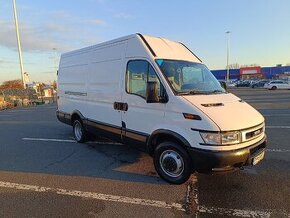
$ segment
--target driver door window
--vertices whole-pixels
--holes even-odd
[[[159,97],[160,95],[160,82],[157,76],[155,71],[152,67],[147,61],[139,60],[132,60],[134,61],[129,61],[127,66],[126,81],[126,89],[127,93],[132,94],[134,94],[146,99],[146,93],[147,81],[156,81],[157,83],[158,88],[159,92]]]

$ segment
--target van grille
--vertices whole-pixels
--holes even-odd
[[[246,140],[251,139],[251,138],[259,136],[263,131],[263,128],[259,128],[261,129],[256,130],[246,133]]]
[[[242,140],[243,142],[251,140],[256,138],[260,136],[264,133],[265,129],[264,123],[261,124],[255,127],[247,129],[248,130],[243,130],[242,133]]]
[[[250,154],[253,155],[254,154],[259,150],[266,147],[266,143],[263,143],[258,146],[251,149],[250,150]]]

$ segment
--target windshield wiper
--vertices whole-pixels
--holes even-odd
[[[221,90],[214,90],[212,91],[208,92],[210,93],[227,93],[225,91]]]
[[[188,91],[178,92],[179,95],[189,95],[202,94],[206,94],[206,92],[197,90],[192,90]]]

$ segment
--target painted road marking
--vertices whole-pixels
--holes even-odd
[[[170,203],[163,201],[145,199],[137,198],[122,196],[113,195],[91,192],[86,192],[75,190],[68,190],[59,188],[55,188],[24,184],[15,183],[0,181],[0,187],[5,188],[9,188],[13,189],[30,191],[42,193],[47,193],[45,192],[53,193],[58,195],[79,197],[83,198],[99,200],[111,202],[116,202],[130,204],[146,206],[162,208],[167,209],[171,209],[186,212],[184,205],[177,203]],[[214,207],[209,207],[197,205],[195,213],[200,213],[215,214],[232,216],[245,217],[271,217],[271,214],[281,214],[286,215],[286,218],[290,216],[287,212],[279,210],[265,210],[261,211],[255,210],[256,211],[248,210],[237,209]],[[198,204],[198,194],[196,189],[196,194],[193,198],[194,202]],[[192,185],[190,189],[195,189],[196,185]],[[196,184],[195,182],[192,184]]]
[[[29,141],[36,141],[53,142],[60,142],[73,143],[77,143],[77,141],[72,139],[61,139],[43,138],[22,138],[22,140]],[[121,143],[113,142],[103,142],[93,141],[89,141],[86,143],[95,144],[99,144],[104,145],[108,144],[109,145],[122,145]],[[270,152],[286,153],[290,152],[290,150],[284,149],[265,149]]]
[[[58,139],[54,139],[42,138],[22,138],[22,140],[29,141],[39,141],[54,142],[63,142],[76,143],[76,141],[74,140]]]
[[[282,153],[287,152],[285,153],[290,152],[290,150],[284,149],[266,149],[267,151],[272,152],[278,152]]]
[[[29,141],[38,141],[55,142],[64,142],[73,143],[77,143],[77,141],[72,139],[60,139],[44,138],[22,138],[22,140]],[[86,143],[101,144],[109,144],[113,145],[111,144],[121,145],[121,143],[115,142],[105,142],[93,141],[89,141]],[[267,151],[274,152],[290,152],[290,150],[284,149],[267,149]]]
[[[73,139],[60,139],[44,138],[22,138],[22,140],[29,141],[37,141],[54,142],[62,142],[73,143],[77,143],[77,141]],[[85,143],[93,144],[97,144],[106,145],[104,144],[113,145],[122,145],[121,143],[115,142],[105,142],[93,141],[89,141]]]
[[[271,117],[284,116],[290,117],[290,114],[266,114],[268,115],[264,114],[262,115],[265,117]]]
[[[105,194],[90,192],[86,192],[74,190],[69,190],[58,188],[54,188],[31,185],[14,183],[0,181],[0,187],[6,188],[10,188],[14,189],[31,191],[38,192],[47,192],[54,193],[60,195],[79,197],[80,197],[99,200],[105,201],[118,202],[123,203],[140,205],[147,206],[163,208],[168,209],[173,209],[181,211],[185,211],[185,210],[181,204],[177,203],[169,203],[162,201],[152,200],[137,198],[132,198],[130,197],[113,195]]]
[[[10,110],[6,110],[2,112],[8,113],[12,113],[27,112],[34,112],[34,109],[33,111],[30,107],[29,109],[16,109],[12,110],[14,109]]]
[[[266,126],[266,128],[271,129],[290,129],[290,126]]]
[[[200,206],[199,208],[199,212],[202,213],[212,214],[219,215],[227,216],[231,217],[235,216],[240,217],[257,217],[270,218],[272,213],[276,213],[275,212],[271,210],[265,211],[258,211],[234,209],[226,208],[212,207],[208,207]],[[285,212],[281,212],[284,214],[285,214]]]

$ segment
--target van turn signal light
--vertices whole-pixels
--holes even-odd
[[[183,115],[185,119],[196,120],[201,120],[201,117],[198,115],[186,113],[183,113]]]

